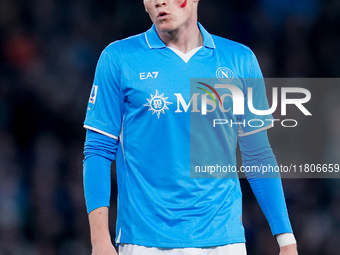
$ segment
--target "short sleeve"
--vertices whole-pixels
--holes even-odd
[[[123,99],[121,95],[121,90],[120,86],[121,74],[119,67],[114,59],[113,52],[108,51],[107,47],[102,53],[97,64],[94,80],[88,103],[85,121],[84,122],[84,128],[101,133],[117,140],[120,133],[123,113]]]
[[[273,118],[271,114],[261,115],[257,113],[249,107],[249,102],[253,107],[254,109],[262,111],[270,109],[269,108],[268,100],[267,100],[265,84],[261,70],[258,62],[254,53],[252,53],[251,63],[249,73],[249,78],[244,78],[244,104],[245,102],[244,111],[244,115],[239,116],[239,123],[238,136],[244,136],[259,132],[267,129],[273,126]]]

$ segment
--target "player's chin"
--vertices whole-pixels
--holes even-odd
[[[157,30],[163,32],[171,32],[177,29],[176,28],[174,25],[173,25],[169,23],[163,22],[156,25],[157,26]]]

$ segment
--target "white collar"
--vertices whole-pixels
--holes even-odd
[[[195,48],[190,51],[186,53],[184,53],[179,50],[168,46],[168,48],[172,50],[173,51],[187,63],[196,52],[202,48],[202,46]]]

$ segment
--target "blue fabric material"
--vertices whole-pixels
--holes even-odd
[[[269,223],[273,235],[284,233],[292,233],[292,228],[289,219],[287,210],[281,181],[279,172],[275,173],[265,172],[267,173],[246,173],[247,178],[259,204]],[[269,165],[273,167],[278,166],[274,155],[269,143],[267,135],[267,131],[262,131],[257,133],[239,138],[239,143],[242,155],[243,165],[251,167],[257,166],[257,167]]]
[[[85,158],[83,164],[83,174],[86,205],[88,213],[97,208],[107,206],[109,208],[111,188],[110,177],[111,163],[115,158],[118,141],[109,137],[87,129],[86,139],[84,149],[84,154]]]

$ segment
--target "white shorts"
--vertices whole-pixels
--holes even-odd
[[[136,245],[128,244],[119,244],[119,255],[246,255],[246,248],[245,243],[235,243],[237,244],[232,244],[221,246],[210,247],[204,248],[162,248],[148,247]]]

